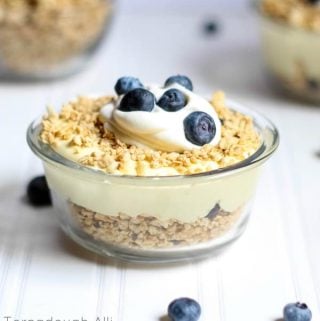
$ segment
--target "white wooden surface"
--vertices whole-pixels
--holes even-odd
[[[307,302],[312,309],[315,321],[320,319],[320,257],[319,253],[320,231],[320,204],[319,199],[320,159],[315,157],[315,152],[320,150],[320,109],[285,100],[272,94],[264,77],[260,55],[256,22],[250,10],[235,12],[219,11],[214,7],[207,10],[195,10],[179,14],[178,10],[169,10],[167,14],[129,10],[120,10],[107,42],[89,69],[74,78],[50,84],[18,84],[0,83],[0,220],[0,320],[7,316],[17,319],[78,319],[82,317],[89,321],[104,317],[117,321],[157,321],[165,314],[169,301],[180,296],[189,296],[199,300],[203,310],[202,321],[272,321],[281,317],[283,305],[289,302],[299,300]],[[26,184],[31,177],[42,173],[41,163],[29,150],[25,141],[26,127],[33,118],[42,113],[47,103],[57,104],[70,97],[82,93],[111,91],[115,80],[122,75],[135,75],[146,81],[159,81],[176,72],[190,75],[198,92],[209,94],[213,89],[222,88],[233,98],[269,116],[281,130],[281,148],[265,169],[254,205],[252,218],[245,234],[226,254],[197,263],[191,261],[184,265],[149,266],[125,264],[108,259],[103,259],[80,248],[65,237],[58,227],[53,209],[36,210],[26,205],[23,200]],[[221,33],[213,37],[206,37],[201,32],[202,21],[211,17],[218,17],[222,23]]]

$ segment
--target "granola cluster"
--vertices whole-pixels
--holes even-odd
[[[69,204],[71,211],[76,223],[81,229],[81,231],[98,241],[124,247],[135,248],[159,248],[188,245],[208,241],[217,238],[232,228],[243,212],[243,206],[233,212],[225,212],[217,206],[214,215],[198,219],[191,223],[184,223],[174,219],[162,221],[154,217],[140,215],[133,217],[120,213],[116,216],[105,215],[94,212],[71,202]]]
[[[209,164],[215,162],[220,168],[239,162],[255,152],[260,145],[260,138],[255,128],[251,118],[238,112],[233,111],[227,108],[223,92],[218,92],[213,97],[211,102],[217,112],[222,124],[222,134],[220,142],[217,146],[205,145],[201,148],[180,153],[159,151],[125,144],[112,133],[104,128],[103,123],[99,118],[99,111],[106,104],[115,98],[110,96],[95,98],[82,97],[63,106],[61,112],[57,113],[50,108],[42,123],[41,140],[45,143],[50,144],[53,149],[67,151],[67,157],[86,166],[97,168],[107,173],[124,174],[146,175],[148,169],[171,168],[177,173],[185,175],[206,171],[203,166],[195,166],[199,164]]]
[[[0,58],[5,66],[12,71],[25,73],[34,72],[48,68],[52,68],[79,54],[93,45],[102,34],[107,19],[111,12],[111,0],[0,0]]]
[[[297,27],[320,32],[320,7],[314,1],[302,0],[261,0],[261,8],[262,12],[271,17],[275,18],[288,24]]]

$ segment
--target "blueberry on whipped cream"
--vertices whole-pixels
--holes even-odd
[[[125,94],[120,103],[118,109],[125,112],[138,111],[151,112],[154,107],[155,103],[155,98],[153,94],[149,91],[145,89],[141,88],[137,88],[131,91],[130,91],[126,94]]]
[[[221,123],[213,106],[204,98],[196,94],[191,91],[193,87],[190,79],[184,76],[172,76],[167,79],[164,86],[152,85],[141,85],[141,81],[134,77],[131,83],[135,83],[138,87],[118,96],[115,100],[101,109],[100,114],[104,124],[104,127],[112,132],[122,141],[128,144],[168,152],[180,152],[200,148],[206,144],[215,145],[219,143],[221,135]],[[120,90],[117,85],[122,82],[126,78],[121,78],[117,82],[116,91],[121,93],[125,90]]]
[[[193,85],[191,81],[188,77],[181,75],[176,75],[168,78],[165,82],[165,87],[169,86],[176,83],[182,86],[191,91],[193,91]]]
[[[125,94],[134,89],[139,88],[143,88],[143,86],[138,78],[130,77],[131,76],[128,76],[119,78],[116,83],[115,88],[116,93],[119,95]]]
[[[186,106],[187,100],[186,96],[180,91],[177,89],[173,88],[166,91],[162,96],[157,103],[159,107],[160,107],[169,112],[174,112],[179,110]]]
[[[202,146],[211,142],[215,135],[216,131],[216,127],[213,118],[209,115],[203,112],[193,112],[187,116],[184,120],[184,129],[186,138],[195,145]]]

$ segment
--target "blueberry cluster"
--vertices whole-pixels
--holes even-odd
[[[181,90],[175,88],[167,89],[157,102],[156,99],[152,92],[144,88],[139,79],[132,77],[121,77],[117,82],[115,86],[115,90],[118,95],[123,95],[122,99],[119,105],[118,109],[125,112],[139,111],[150,112],[154,109],[155,105],[157,105],[167,112],[175,112],[180,110],[186,106],[188,102],[188,98],[186,96]],[[195,145],[202,146],[211,142],[216,133],[216,127],[214,121],[210,115],[204,112],[191,112],[184,120],[183,124],[186,139]],[[191,81],[188,77],[180,75],[176,75],[168,78],[164,84],[164,88],[168,87],[175,83],[180,85],[191,91],[193,90],[193,85]]]
[[[174,112],[179,110],[186,106],[187,102],[187,97],[178,89],[168,89],[157,102],[155,96],[149,91],[145,89],[139,79],[132,77],[121,77],[117,82],[115,86],[115,90],[118,95],[124,95],[119,106],[119,110],[128,112],[133,111],[140,111],[151,112],[156,104],[168,112]],[[165,82],[164,87],[167,87],[175,83],[180,85],[191,91],[193,90],[193,85],[189,78],[185,76],[178,75],[169,77]]]

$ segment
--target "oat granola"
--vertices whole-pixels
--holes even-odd
[[[157,248],[188,245],[208,241],[219,237],[234,226],[243,212],[242,207],[232,212],[227,212],[220,209],[219,205],[216,205],[211,214],[206,217],[201,218],[191,223],[184,223],[174,219],[163,221],[151,216],[143,215],[132,217],[120,212],[117,216],[105,215],[94,212],[71,202],[69,202],[70,209],[76,223],[82,231],[97,241],[108,243],[131,248]]]

